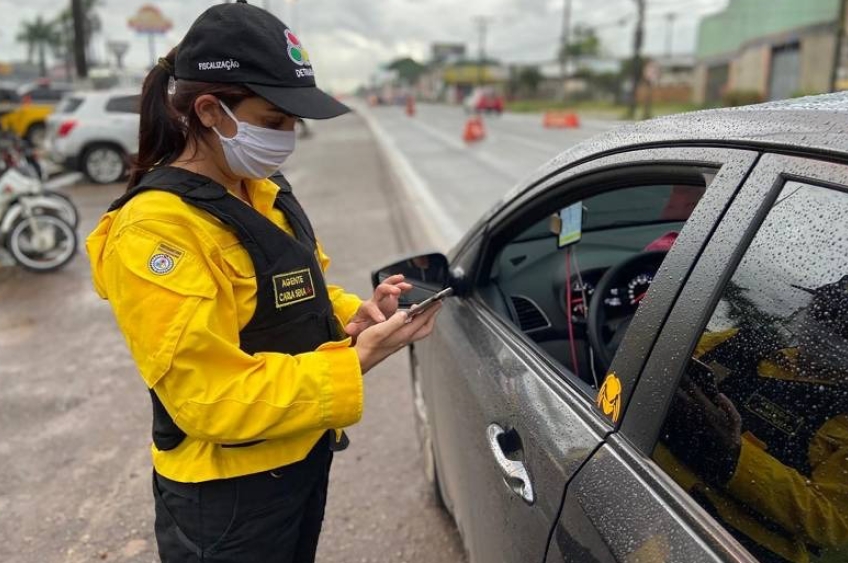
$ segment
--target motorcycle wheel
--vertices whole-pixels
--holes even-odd
[[[69,197],[59,192],[43,192],[37,196],[47,198],[56,204],[56,210],[46,207],[42,208],[37,212],[57,216],[76,229],[79,223],[79,213],[77,208]]]
[[[31,218],[23,219],[14,226],[7,239],[7,248],[17,263],[28,270],[39,273],[53,271],[67,264],[75,255],[78,244],[76,232],[67,222],[60,218],[52,215],[37,215]],[[39,242],[43,243],[47,247],[39,248]],[[39,237],[43,237],[43,241],[38,241]]]

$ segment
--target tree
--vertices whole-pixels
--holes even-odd
[[[394,60],[386,66],[386,70],[393,70],[397,72],[399,80],[409,85],[414,85],[418,78],[427,68],[413,59],[408,57],[407,57]]]
[[[39,72],[42,77],[47,76],[47,66],[46,61],[47,49],[51,48],[58,43],[58,35],[56,31],[54,22],[45,21],[40,14],[34,21],[26,22],[22,22],[20,31],[16,38],[18,42],[27,43],[28,53],[28,62],[32,63],[36,51],[38,55]]]
[[[539,85],[544,77],[542,75],[537,66],[529,66],[521,69],[518,74],[517,79],[518,86],[533,95],[537,93]]]
[[[102,30],[102,21],[96,11],[96,9],[102,6],[102,0],[81,0],[81,6],[83,14],[83,34],[86,54],[91,58],[90,46],[94,35],[98,33]],[[72,58],[74,34],[74,29],[72,8],[68,6],[58,16],[56,22],[60,32],[63,36],[63,45],[67,50],[69,54],[69,58]]]
[[[559,55],[559,59],[576,57],[591,56],[599,55],[601,43],[594,29],[588,26],[578,25],[572,32],[572,39],[566,47],[561,48]]]

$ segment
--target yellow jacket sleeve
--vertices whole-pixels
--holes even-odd
[[[144,380],[154,390],[177,425],[190,437],[217,443],[232,443],[283,437],[310,430],[340,428],[358,422],[362,411],[362,377],[356,351],[349,347],[349,340],[325,343],[316,351],[295,355],[275,353],[247,354],[239,348],[239,329],[231,282],[217,260],[215,249],[200,239],[201,235],[185,226],[163,221],[147,220],[125,226],[113,239],[112,250],[103,259],[103,279],[117,319]],[[174,250],[174,263],[166,274],[155,274],[149,261],[163,245]]]
[[[362,300],[356,294],[346,293],[344,289],[338,286],[328,284],[328,290],[335,314],[343,327],[348,324],[350,320],[362,304]],[[326,272],[329,267],[330,261],[329,257],[323,252],[322,246],[318,242],[318,257],[323,271]]]
[[[844,478],[848,470],[848,434],[845,416],[841,415],[826,423],[817,433],[811,444],[811,453],[823,449],[828,450],[817,459],[811,459],[813,466],[812,477],[808,478],[783,464],[755,445],[743,438],[737,470],[727,486],[729,493],[792,534],[804,538],[806,542],[823,547],[840,547],[848,544],[848,481]]]

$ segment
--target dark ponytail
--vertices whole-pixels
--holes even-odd
[[[206,130],[192,107],[197,97],[206,94],[213,94],[234,110],[242,100],[256,95],[245,87],[237,84],[221,84],[178,80],[173,95],[169,91],[169,85],[174,72],[177,47],[171,50],[148,74],[143,85],[140,106],[139,150],[132,163],[127,190],[133,189],[145,174],[154,167],[170,165],[181,155],[190,141],[196,144],[204,139]]]
[[[170,104],[168,88],[173,72],[177,49],[173,48],[149,73],[143,84],[140,105],[139,149],[131,170],[128,183],[128,190],[137,185],[143,174],[159,163],[168,164],[181,154],[185,147],[186,141],[184,129]]]

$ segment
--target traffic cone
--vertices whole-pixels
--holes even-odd
[[[412,117],[415,115],[415,101],[413,96],[409,95],[406,99],[406,112],[407,116]]]
[[[543,117],[543,126],[546,128],[579,128],[580,124],[578,115],[572,112],[552,111],[547,111]]]
[[[463,134],[463,140],[467,143],[471,143],[479,141],[485,138],[485,129],[481,116],[474,116],[467,120]]]

